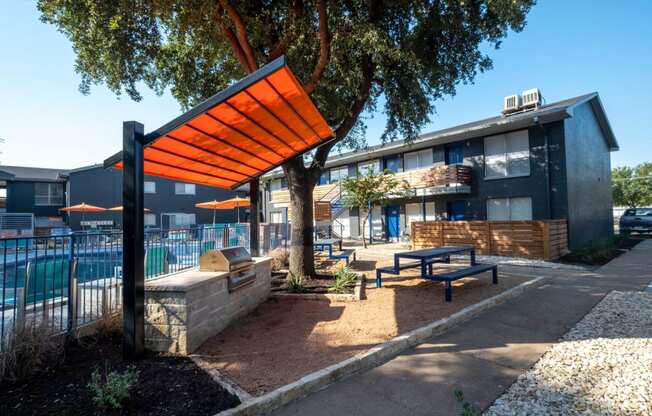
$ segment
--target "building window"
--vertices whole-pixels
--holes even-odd
[[[401,159],[399,155],[393,155],[395,156],[391,156],[385,157],[384,161],[385,169],[386,169],[392,173],[402,172]]]
[[[433,165],[433,156],[432,149],[425,149],[423,150],[414,152],[406,153],[404,155],[404,169],[405,171],[418,169],[428,167]]]
[[[487,219],[496,221],[519,220],[532,220],[532,202],[530,197],[516,197],[514,198],[492,198],[487,200]]]
[[[35,183],[35,206],[64,206],[64,193],[63,184],[59,183]]]
[[[334,168],[330,169],[330,178],[329,182],[332,183],[336,183],[341,181],[348,177],[348,168],[349,167],[345,166],[344,167]]]
[[[145,181],[144,184],[144,193],[147,194],[155,194],[156,192],[156,183],[153,181]]]
[[[144,216],[144,226],[156,226],[156,214],[150,213],[145,213]]]
[[[526,129],[514,132],[484,138],[485,162],[485,178],[489,179],[522,176],[526,176],[530,174],[530,153],[528,132]]]
[[[363,162],[360,162],[357,169],[360,175],[368,175],[369,170],[370,171],[374,174],[376,174],[380,173],[380,160],[376,159],[374,160],[367,161]]]
[[[179,183],[175,183],[175,194],[180,195],[195,195],[196,189],[195,185],[193,184]]]
[[[279,191],[283,189],[287,189],[288,188],[288,184],[287,180],[284,176],[283,178],[279,178],[271,180],[270,183],[270,191],[272,192]]]
[[[170,228],[183,228],[195,225],[195,214],[177,213],[170,214],[166,214],[170,216]]]

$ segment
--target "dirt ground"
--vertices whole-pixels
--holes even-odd
[[[259,395],[299,379],[305,375],[341,361],[401,334],[450,315],[466,307],[524,282],[529,278],[499,273],[499,285],[492,285],[490,272],[454,282],[453,302],[445,302],[443,284],[424,280],[419,277],[417,269],[404,270],[400,276],[383,276],[383,288],[377,289],[374,284],[374,269],[391,263],[361,260],[353,264],[353,269],[368,272],[366,299],[356,302],[341,302],[309,300],[270,300],[261,305],[251,314],[205,342],[196,353],[211,367],[216,368],[251,394]]]

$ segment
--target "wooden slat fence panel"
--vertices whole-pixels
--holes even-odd
[[[546,220],[544,221],[444,221],[412,222],[412,245],[414,249],[450,245],[474,245],[478,254],[484,254],[533,258],[549,260],[557,259],[568,252],[567,235],[567,220]]]

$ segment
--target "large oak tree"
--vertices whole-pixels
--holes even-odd
[[[104,84],[117,95],[126,94],[134,100],[140,100],[139,86],[146,86],[160,93],[168,89],[185,109],[210,96],[280,55],[285,55],[290,66],[335,131],[336,139],[322,146],[310,155],[293,159],[282,166],[289,182],[292,229],[290,270],[299,275],[314,275],[312,239],[313,223],[312,192],[329,153],[334,146],[353,148],[364,145],[364,124],[360,116],[365,111],[375,111],[380,102],[387,117],[383,141],[398,137],[413,139],[434,111],[433,102],[442,96],[455,94],[456,84],[472,82],[477,73],[491,67],[491,59],[482,51],[485,46],[498,46],[510,30],[520,31],[535,0],[333,0],[211,0],[39,0],[38,5],[43,21],[54,25],[72,42],[76,56],[75,70],[82,76],[81,91],[86,94],[94,84]]]

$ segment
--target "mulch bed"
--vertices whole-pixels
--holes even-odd
[[[606,264],[617,257],[631,249],[643,240],[639,238],[625,237],[615,237],[613,243],[604,243],[598,242],[593,246],[589,246],[581,248],[562,257],[562,263],[579,264],[594,266],[601,266]]]
[[[132,364],[139,373],[137,384],[130,390],[131,397],[125,401],[121,410],[116,411],[97,408],[93,400],[93,396],[87,385],[95,368],[123,371],[130,365],[122,360],[120,337],[112,336],[67,346],[64,362],[55,369],[37,374],[28,379],[14,385],[0,385],[0,415],[119,415],[211,415],[239,404],[239,400],[226,391],[188,358],[150,353],[140,360]]]
[[[304,279],[304,287],[305,291],[300,293],[307,294],[311,293],[316,294],[322,294],[329,293],[328,288],[334,283],[334,277],[330,275],[318,275],[317,277],[313,277],[308,279]],[[272,292],[279,293],[291,293],[287,290],[288,288],[287,281],[285,275],[281,275],[272,281]],[[353,293],[353,287],[350,287],[346,293]]]

